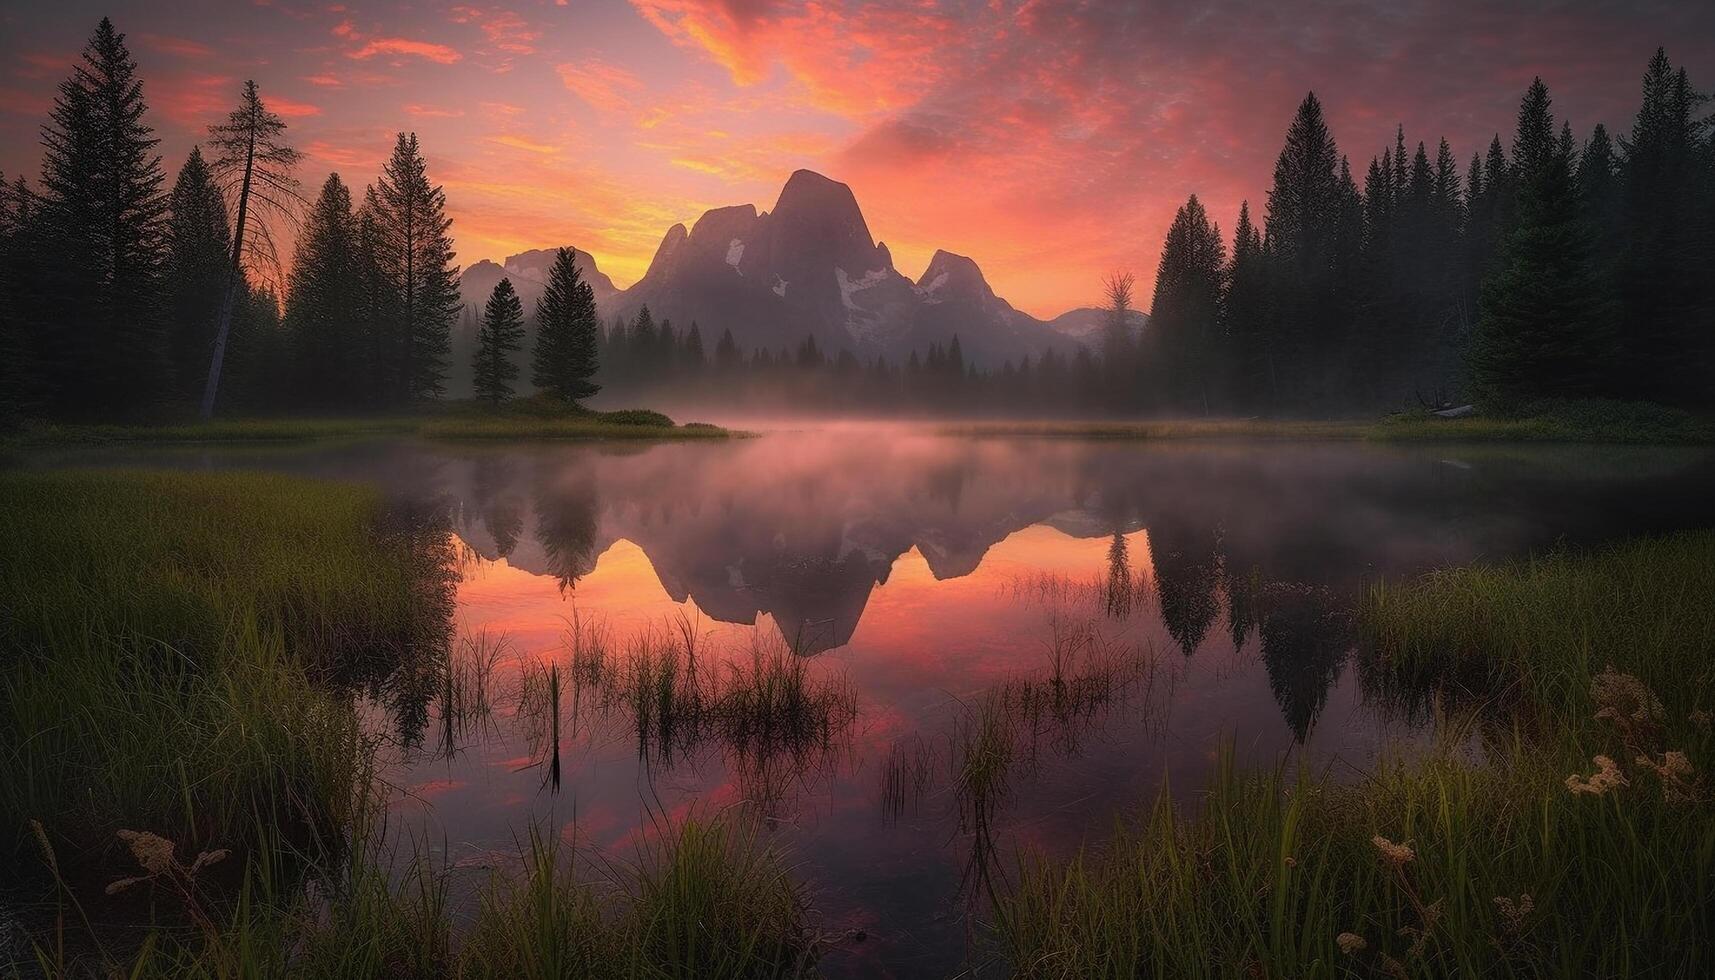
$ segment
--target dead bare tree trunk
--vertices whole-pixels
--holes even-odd
[[[221,305],[211,363],[200,408],[200,417],[204,420],[211,420],[219,387],[227,341],[236,304],[237,293],[242,281],[242,259],[251,184],[253,178],[255,141],[253,135],[247,142],[246,156],[235,226],[231,262]]]
[[[235,182],[237,206],[231,257],[200,414],[204,420],[212,418],[240,289],[244,288],[244,259],[247,254],[278,271],[279,263],[273,248],[273,237],[262,217],[263,209],[290,221],[301,202],[293,172],[302,155],[283,141],[284,121],[263,106],[254,81],[247,81],[240,107],[231,113],[226,123],[210,127],[211,145],[219,151],[210,167],[230,192]],[[256,233],[249,233],[253,199],[259,207]]]

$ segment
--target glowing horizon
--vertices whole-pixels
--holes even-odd
[[[916,278],[939,247],[975,258],[998,295],[1042,318],[1096,302],[1103,273],[1132,269],[1147,297],[1162,237],[1176,207],[1196,192],[1228,235],[1242,199],[1261,215],[1272,164],[1294,106],[1311,89],[1323,99],[1336,137],[1359,175],[1403,123],[1409,143],[1449,138],[1462,164],[1498,131],[1506,141],[1520,92],[1540,73],[1581,139],[1599,121],[1620,134],[1629,129],[1644,65],[1659,44],[1706,89],[1715,75],[1715,9],[1706,5],[1571,3],[1545,14],[1467,0],[1349,7],[1310,2],[1255,10],[1233,2],[1144,5],[1113,2],[902,0],[595,0],[501,6],[437,3],[379,13],[354,6],[259,0],[253,6],[72,3],[0,13],[7,67],[0,70],[0,172],[35,180],[40,164],[39,130],[56,91],[101,15],[111,16],[138,61],[169,181],[192,144],[235,103],[243,79],[254,78],[307,157],[300,176],[310,196],[332,170],[358,189],[373,178],[399,130],[418,132],[435,178],[446,189],[461,266],[539,247],[575,245],[623,288],[641,276],[667,228],[716,207],[747,202],[768,210],[790,172],[803,166],[848,184],[902,273]]]

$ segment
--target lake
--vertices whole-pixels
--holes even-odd
[[[560,834],[594,860],[626,857],[667,822],[746,806],[805,883],[826,932],[844,937],[824,965],[831,976],[947,976],[965,964],[984,887],[1005,879],[1021,849],[1057,854],[1100,843],[1121,815],[1151,802],[1166,783],[1187,806],[1224,748],[1242,765],[1306,764],[1336,775],[1361,772],[1392,746],[1408,752],[1423,730],[1368,697],[1353,665],[1352,604],[1366,584],[1455,564],[1708,524],[1715,458],[1709,451],[1572,447],[1394,447],[1347,443],[1147,443],[942,436],[911,426],[831,426],[773,430],[753,439],[688,443],[465,445],[383,441],[287,448],[214,447],[80,451],[32,457],[32,465],[108,464],[267,469],[375,482],[404,510],[444,521],[455,556],[453,665],[444,677],[374,684],[365,697],[374,731],[383,736],[391,834],[444,848],[458,894],[469,898],[490,868],[512,864],[531,823]],[[783,725],[670,718],[671,696],[643,718],[624,691],[628,666],[669,649],[687,657],[705,700],[743,689],[760,664],[799,664],[808,701]],[[973,744],[1005,757],[997,779],[973,787]],[[548,670],[565,679],[561,699],[544,708]]]

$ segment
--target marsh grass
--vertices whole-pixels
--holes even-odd
[[[948,741],[949,775],[958,828],[971,848],[960,891],[972,901],[994,897],[1005,876],[995,832],[1000,814],[1015,793],[1018,779],[1044,762],[1075,757],[1108,712],[1127,702],[1147,716],[1157,665],[1152,649],[1134,649],[1104,637],[1092,623],[1054,621],[1044,670],[1007,679],[968,702],[957,702]]]
[[[38,819],[75,854],[111,852],[115,829],[150,828],[189,846],[244,841],[263,822],[335,828],[349,815],[369,748],[348,696],[322,680],[356,671],[374,673],[445,640],[445,579],[436,570],[442,536],[388,526],[375,493],[350,486],[251,474],[174,474],[143,472],[63,472],[0,475],[0,506],[11,518],[0,547],[0,769],[0,822],[15,855],[27,820]]]
[[[1557,728],[1594,715],[1591,679],[1608,667],[1638,678],[1662,697],[1668,716],[1682,726],[1691,712],[1715,708],[1715,530],[1631,541],[1595,551],[1564,549],[1510,564],[1469,566],[1435,572],[1411,581],[1373,585],[1363,599],[1359,619],[1363,676],[1369,686],[1398,702],[1420,705],[1434,696],[1453,704],[1481,703],[1507,718],[1524,717]]]
[[[1715,810],[1707,770],[1715,746],[1708,715],[1715,535],[1700,532],[1632,543],[1594,553],[1564,552],[1513,565],[1464,567],[1372,590],[1358,613],[1366,685],[1389,703],[1414,705],[1434,716],[1435,743],[1420,752],[1386,756],[1366,773],[1240,769],[1226,749],[1204,794],[1181,799],[1165,788],[1151,810],[1120,823],[1110,843],[1063,861],[1028,856],[1017,864],[1015,885],[997,892],[993,916],[998,954],[1020,977],[1379,975],[1383,976],[1706,976],[1715,927],[1708,913],[1715,867]]]
[[[908,815],[915,815],[919,812],[923,798],[929,787],[934,756],[933,748],[921,735],[914,733],[894,740],[890,745],[888,755],[880,770],[880,803],[884,822],[896,823]]]
[[[855,693],[844,673],[818,662],[778,635],[756,631],[746,646],[709,645],[700,618],[680,614],[638,630],[616,649],[606,623],[572,614],[566,638],[568,663],[563,669],[558,661],[526,661],[521,670],[515,718],[539,765],[552,765],[562,722],[573,739],[593,733],[597,725],[621,726],[633,741],[644,769],[650,777],[682,765],[697,766],[717,756],[736,778],[747,799],[765,804],[780,801],[795,783],[840,761],[859,710]]]
[[[262,858],[249,864],[238,898],[224,906],[213,930],[155,928],[136,951],[100,970],[76,960],[48,964],[66,968],[50,975],[118,975],[140,980],[245,978],[322,978],[425,977],[494,980],[580,978],[590,980],[745,980],[810,976],[827,943],[816,927],[814,911],[780,852],[761,841],[746,810],[732,809],[660,824],[632,856],[581,853],[576,839],[533,824],[518,843],[516,859],[479,882],[475,907],[466,917],[455,914],[452,892],[458,874],[426,839],[389,844],[378,839],[332,866],[307,890]]]
[[[460,637],[441,665],[441,688],[437,706],[441,756],[450,757],[472,740],[497,730],[495,708],[499,696],[497,672],[509,646],[505,636],[491,636],[484,630],[474,635]]]

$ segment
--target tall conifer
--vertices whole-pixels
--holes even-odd
[[[536,306],[537,336],[532,362],[532,379],[536,387],[567,403],[574,403],[593,396],[601,387],[592,381],[597,372],[597,335],[601,328],[592,289],[577,270],[572,249],[561,248],[557,251],[544,293]]]
[[[170,198],[170,210],[167,225],[167,325],[175,396],[190,405],[202,394],[225,289],[231,234],[225,202],[198,146],[193,148],[178,174]]]
[[[508,278],[503,277],[495,286],[486,304],[481,321],[473,368],[473,386],[476,399],[498,405],[513,396],[512,382],[520,372],[511,355],[520,348],[524,334],[522,303]]]
[[[396,398],[407,403],[440,396],[444,389],[452,323],[458,315],[458,267],[452,263],[451,219],[445,215],[445,195],[441,187],[431,184],[416,135],[399,133],[392,155],[376,184],[378,207],[375,215],[381,246],[378,254],[383,271],[393,283],[401,303],[397,336]]]
[[[46,265],[55,282],[48,287],[57,299],[35,325],[53,411],[60,415],[115,418],[146,410],[165,388],[170,368],[161,343],[166,196],[161,188],[164,177],[135,64],[121,35],[105,17],[90,39],[70,77],[62,82],[42,138],[44,149],[42,192],[43,247],[51,254]]]

